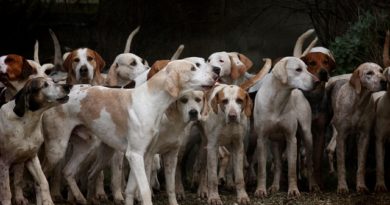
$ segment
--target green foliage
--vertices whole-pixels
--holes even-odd
[[[336,74],[350,73],[361,63],[369,61],[373,61],[370,47],[377,43],[377,35],[375,30],[377,18],[369,12],[365,12],[363,15],[359,16],[359,19],[355,23],[351,24],[348,30],[341,36],[336,37],[334,41],[330,43],[330,48],[333,53],[337,63],[337,67]]]

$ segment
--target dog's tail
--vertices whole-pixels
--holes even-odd
[[[124,53],[128,53],[130,52],[130,48],[133,37],[139,32],[140,26],[139,26],[131,32],[127,40],[126,45],[124,51]]]
[[[294,47],[293,56],[299,58],[303,55],[302,50],[303,44],[308,37],[312,34],[314,33],[314,29],[310,29],[308,30],[300,36],[298,38]],[[314,39],[307,49],[304,51],[307,52],[311,50],[310,46],[314,46],[315,42],[316,44],[316,39]]]
[[[37,39],[34,46],[34,61],[38,63],[39,64],[40,64],[39,57],[39,43]]]
[[[309,45],[305,50],[300,57],[307,55],[307,52],[308,54],[313,47],[314,47],[318,40],[318,37],[315,37],[315,38]]]
[[[179,59],[180,56],[184,48],[184,46],[182,43],[177,49],[175,53],[173,55],[170,60],[173,61],[171,60],[175,60]]]
[[[240,86],[242,89],[247,90],[251,87],[257,82],[261,80],[270,70],[272,65],[272,60],[268,58],[264,58],[263,61],[265,61],[265,63],[262,69],[254,76],[248,80],[242,83]]]
[[[383,53],[383,63],[384,67],[389,67],[390,65],[389,49],[390,39],[390,31],[388,30],[387,30],[384,44]]]
[[[63,71],[63,62],[61,50],[60,44],[57,37],[54,32],[50,29],[49,28],[49,32],[53,41],[54,47],[54,70],[52,71]]]

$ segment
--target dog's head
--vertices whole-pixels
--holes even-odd
[[[360,65],[354,71],[351,77],[349,82],[358,94],[360,94],[364,88],[370,92],[375,92],[386,89],[386,84],[387,84],[386,80],[385,75],[382,74],[382,70],[383,70],[380,66],[374,63],[364,63]]]
[[[300,58],[306,63],[308,71],[321,80],[319,81],[327,82],[330,76],[330,73],[334,70],[336,66],[334,58],[330,51],[328,49],[321,47],[315,47],[306,55]]]
[[[116,85],[121,81],[130,81],[134,80],[137,76],[146,71],[149,67],[147,64],[146,60],[145,60],[134,54],[130,53],[125,53],[118,55],[113,63],[110,68],[108,73],[107,80],[108,84],[111,85]]]
[[[220,85],[215,88],[214,95],[215,96],[211,95],[211,107],[216,114],[220,112],[224,114],[226,123],[238,123],[241,121],[242,113],[249,117],[251,117],[253,104],[251,99],[249,95],[246,91],[235,85]]]
[[[69,97],[68,97],[71,87],[70,85],[59,85],[54,83],[50,78],[41,77],[37,77],[31,79],[27,81],[25,85],[14,97],[15,101],[14,113],[20,117],[24,116],[25,112],[30,111],[35,111],[43,109],[48,109],[53,106],[67,102]]]
[[[180,98],[168,108],[167,113],[168,117],[174,114],[174,113],[178,113],[184,121],[186,123],[190,122],[191,121],[196,121],[201,119],[201,114],[203,111],[205,107],[205,96],[203,91],[198,91],[192,90],[190,91],[184,92]]]
[[[249,58],[242,54],[234,52],[226,53],[228,52],[216,52],[209,56],[207,63],[210,65],[214,72],[219,74],[220,77],[229,77],[234,80],[238,79],[241,76],[250,68],[251,68],[253,64],[251,60]]]
[[[17,90],[20,90],[24,85],[26,80],[28,80],[29,76],[32,75],[37,74],[37,68],[33,65],[32,65],[23,57],[19,55],[11,54],[9,55],[1,56],[0,59],[0,81],[8,87],[11,87]]]
[[[217,77],[218,76],[211,72],[210,71],[199,68],[194,64],[186,60],[176,60],[168,63],[165,69],[164,69],[167,74],[165,81],[165,85],[164,89],[172,96],[176,98],[182,92],[189,90],[202,90],[211,88],[214,84]]]
[[[64,61],[64,68],[68,73],[67,84],[78,84],[80,83],[97,85],[95,84],[101,84],[103,79],[102,78],[101,73],[105,65],[105,62],[99,54],[95,51],[88,48],[81,48],[73,51],[69,53],[66,57]]]
[[[308,91],[314,88],[315,84],[319,82],[318,78],[309,72],[308,72],[306,64],[300,59],[295,57],[285,57],[275,64],[274,68],[272,70],[272,74],[284,85],[286,85],[291,88],[295,88],[300,89],[304,91]]]

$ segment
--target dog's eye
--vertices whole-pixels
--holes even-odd
[[[239,98],[235,100],[237,101],[236,102],[241,105],[242,103],[243,105],[243,100]]]
[[[220,58],[219,62],[222,63],[225,61],[221,59]]]
[[[313,67],[316,66],[316,62],[315,61],[311,61],[310,63],[309,61],[309,66]]]
[[[201,102],[201,98],[195,98],[195,100],[197,103]]]
[[[326,59],[323,63],[324,65],[328,65],[329,61],[327,60]]]
[[[45,81],[44,86],[45,88],[49,86],[50,85],[46,82]]]
[[[365,74],[367,75],[373,75],[375,73],[371,71],[370,71]]]
[[[137,63],[135,60],[129,64],[132,66],[136,66],[137,64]]]
[[[79,58],[75,58],[73,61],[77,63],[81,61],[80,60]]]
[[[209,64],[210,60],[210,59],[208,59],[207,61]]]
[[[188,102],[188,99],[186,98],[182,98],[181,97],[180,102],[184,104]]]
[[[302,68],[297,68],[296,71],[298,72],[302,72]]]
[[[228,105],[228,99],[224,99],[223,101],[222,99],[222,103],[226,105],[227,103]]]
[[[87,61],[92,61],[94,59],[90,56],[88,56],[87,59]]]
[[[200,63],[195,63],[196,67],[200,67]]]
[[[7,57],[4,61],[4,63],[7,63],[5,64],[13,62],[15,60],[11,57]]]
[[[193,65],[191,68],[191,71],[195,71],[196,69]]]

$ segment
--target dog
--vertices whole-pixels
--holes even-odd
[[[201,91],[189,91],[183,93],[177,101],[171,104],[165,113],[161,121],[158,137],[153,144],[150,145],[145,155],[146,168],[150,179],[151,165],[154,157],[157,153],[161,155],[164,167],[166,186],[169,204],[172,205],[176,205],[177,203],[175,192],[175,172],[178,157],[177,156],[183,140],[182,136],[185,129],[191,123],[201,119],[201,114],[205,108],[205,94]],[[136,186],[136,179],[130,177],[131,186],[130,191],[131,189],[134,197],[134,193]]]
[[[249,58],[244,55],[240,53],[234,52],[227,52],[223,51],[221,52],[216,52],[210,55],[207,62],[212,68],[216,73],[219,73],[221,82],[227,84],[233,84],[238,85],[243,82],[247,79],[246,75],[248,75],[247,71],[253,66],[253,62]]]
[[[130,176],[134,174],[136,178],[142,200],[144,204],[152,204],[151,199],[151,193],[144,167],[144,154],[152,141],[158,133],[158,126],[163,114],[170,104],[177,100],[182,93],[190,89],[203,89],[208,88],[214,84],[216,78],[215,74],[197,68],[193,63],[183,60],[177,60],[169,63],[165,69],[159,72],[147,82],[140,86],[134,89],[126,90],[105,88],[100,86],[96,86],[90,87],[85,85],[77,86],[71,90],[69,102],[59,107],[50,110],[43,115],[43,121],[45,136],[46,166],[50,167],[63,157],[65,152],[70,135],[70,131],[77,125],[84,125],[91,133],[99,138],[108,148],[100,160],[108,160],[112,155],[113,149],[125,152],[131,168]],[[131,204],[133,200],[130,193],[126,192],[126,203]],[[92,171],[89,177],[92,177],[98,173]],[[55,119],[53,117],[58,115],[63,117]]]
[[[318,183],[322,184],[322,179],[321,175],[322,169],[322,161],[323,152],[325,145],[325,136],[326,130],[330,122],[331,118],[329,104],[329,97],[326,91],[326,83],[330,77],[330,74],[336,69],[336,65],[334,57],[328,49],[321,47],[314,47],[305,55],[300,58],[302,59],[307,66],[308,71],[317,77],[320,81],[315,88],[308,92],[303,92],[309,103],[311,108],[312,114],[312,121],[313,147],[314,153],[313,157],[314,169],[314,175]]]
[[[222,204],[218,191],[218,178],[217,174],[218,162],[217,158],[218,156],[219,146],[226,146],[232,154],[234,165],[234,173],[237,192],[237,200],[239,204],[249,204],[250,200],[245,189],[245,183],[243,174],[244,158],[244,150],[243,139],[249,128],[249,118],[251,114],[253,104],[247,92],[238,86],[233,85],[219,84],[210,91],[210,96],[208,96],[208,104],[211,109],[206,115],[202,125],[207,139],[202,140],[202,142],[207,142],[207,167],[204,172],[207,170],[208,204]],[[203,172],[203,176],[207,175]]]
[[[100,85],[104,84],[104,79],[101,74],[102,71],[105,65],[105,62],[99,54],[95,51],[91,49],[87,48],[79,48],[69,53],[64,61],[63,66],[68,73],[66,81],[67,84],[74,84],[79,83],[95,85]]]
[[[356,186],[357,192],[367,192],[368,190],[366,186],[364,177],[365,171],[365,162],[370,132],[373,125],[372,123],[375,118],[375,105],[370,100],[372,93],[382,90],[386,87],[386,82],[380,66],[374,63],[363,63],[356,68],[348,82],[340,86],[339,89],[331,89],[331,99],[334,115],[332,119],[332,123],[334,126],[337,134],[336,139],[337,166],[338,184],[337,191],[339,194],[348,193],[348,188],[345,176],[345,141],[347,137],[351,135],[356,136],[358,147],[358,164]]]
[[[271,73],[266,75],[258,92],[255,99],[254,114],[254,124],[255,130],[258,136],[257,143],[257,152],[259,153],[258,176],[257,187],[254,195],[258,197],[263,197],[267,196],[266,183],[266,169],[267,149],[265,143],[266,139],[277,141],[285,141],[288,160],[288,178],[289,182],[288,189],[288,197],[294,197],[300,195],[297,185],[296,167],[297,153],[297,140],[296,135],[298,128],[302,131],[303,137],[305,144],[308,161],[308,172],[309,186],[310,190],[317,190],[319,189],[312,174],[312,155],[311,113],[310,106],[302,92],[296,89],[307,91],[311,90],[319,81],[317,77],[308,72],[306,64],[298,58],[292,57],[286,57],[276,63]],[[281,171],[281,161],[280,157],[282,148],[279,142],[274,142],[273,146],[275,169],[274,182],[268,191],[275,192],[279,190],[279,183]]]
[[[0,202],[4,205],[11,205],[11,192],[9,182],[9,168],[15,163],[19,163],[26,162],[27,167],[38,185],[37,189],[37,204],[53,204],[50,194],[48,183],[41,168],[40,162],[37,156],[38,151],[44,139],[41,130],[41,116],[44,111],[54,106],[67,102],[70,86],[66,85],[56,85],[50,78],[38,77],[27,81],[24,87],[16,94],[14,99],[1,107],[0,112],[1,112],[0,119],[1,123],[0,128],[0,164],[1,168],[0,179],[1,183],[0,196]]]

